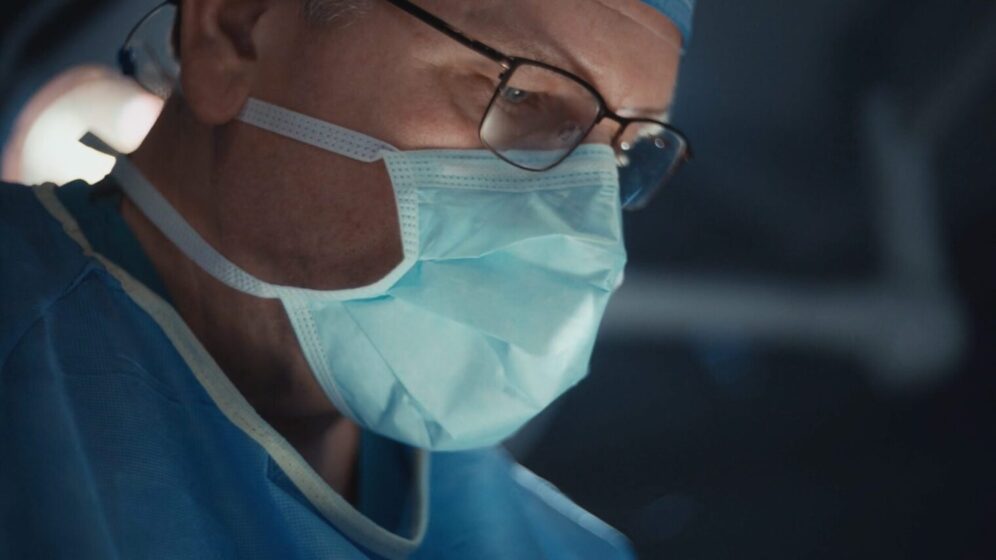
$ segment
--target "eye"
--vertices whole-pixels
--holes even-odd
[[[532,93],[528,91],[512,87],[507,86],[502,88],[501,95],[504,100],[512,104],[519,104],[529,99],[532,95]]]

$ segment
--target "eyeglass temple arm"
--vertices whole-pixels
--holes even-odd
[[[392,5],[408,13],[417,19],[465,46],[508,68],[511,58],[486,44],[469,37],[446,22],[416,5],[406,0],[386,0]]]

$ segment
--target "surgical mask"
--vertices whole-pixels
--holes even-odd
[[[120,157],[112,173],[135,205],[187,256],[215,278],[237,290],[263,298],[278,298],[283,304],[311,370],[333,405],[361,426],[404,443],[440,451],[488,446],[509,436],[586,375],[596,331],[611,293],[619,286],[626,257],[622,236],[618,176],[613,149],[604,145],[584,145],[555,169],[539,173],[514,168],[486,150],[432,150],[402,151],[368,136],[251,98],[239,116],[241,121],[359,161],[386,163],[395,194],[404,258],[387,276],[365,287],[339,290],[316,290],[270,284],[252,276],[212,248],[126,159]]]

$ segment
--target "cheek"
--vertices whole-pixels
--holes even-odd
[[[428,149],[433,148],[456,149],[482,149],[478,133],[479,125],[494,90],[495,80],[476,74],[443,68],[429,68],[420,72],[408,82],[406,94],[390,104],[393,125],[392,135],[396,138],[395,145],[402,149]]]
[[[411,21],[402,17],[398,23],[376,12],[353,24],[331,30],[315,30],[304,28],[290,46],[281,44],[273,47],[257,85],[262,97],[323,120],[379,138],[401,149],[449,148],[472,149],[481,147],[477,130],[498,75],[485,77],[480,71],[453,62],[450,50],[440,47],[440,38],[428,31],[424,37],[412,34]]]
[[[455,72],[440,77],[440,81],[457,116],[468,123],[472,124],[475,129],[475,133],[494,94],[499,81],[498,75],[486,75],[479,72],[469,70],[465,72]]]

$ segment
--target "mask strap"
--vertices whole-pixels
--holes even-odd
[[[281,107],[250,97],[236,119],[241,121],[283,136],[362,162],[372,162],[382,159],[383,152],[397,152],[398,149],[387,143],[361,133],[342,127]]]
[[[128,197],[151,222],[187,256],[204,270],[221,282],[237,290],[262,298],[275,298],[280,295],[282,287],[267,283],[253,276],[223,256],[198,234],[174,208],[141,174],[126,156],[119,156],[110,174]]]

